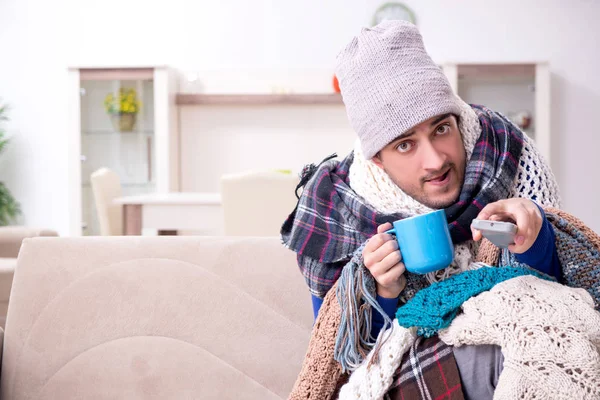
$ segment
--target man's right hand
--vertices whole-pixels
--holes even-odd
[[[404,263],[401,261],[402,257],[396,239],[391,235],[384,232],[392,228],[392,224],[386,223],[379,226],[377,230],[378,233],[369,239],[363,250],[363,259],[365,265],[377,282],[377,294],[382,297],[387,298],[397,298],[406,286],[406,279],[404,275],[405,269]]]

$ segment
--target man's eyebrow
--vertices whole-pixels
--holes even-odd
[[[430,127],[434,127],[436,125],[440,122],[452,116],[452,113],[448,113],[442,115],[438,117],[430,123]],[[415,130],[412,130],[405,133],[404,133],[397,137],[391,142],[388,144],[391,144],[403,139],[405,139],[415,134]]]
[[[430,126],[433,127],[440,122],[446,119],[452,115],[451,113],[448,113],[440,116],[430,123]]]
[[[415,130],[404,133],[397,137],[388,144],[391,144],[407,138],[415,134]]]

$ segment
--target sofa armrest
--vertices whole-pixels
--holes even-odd
[[[21,226],[5,226],[0,228],[0,257],[7,258],[17,258],[21,244],[24,239],[27,238],[42,236],[58,236],[56,232],[51,230],[33,228]]]
[[[2,361],[4,342],[4,330],[1,326],[0,329],[0,371],[1,369]]]

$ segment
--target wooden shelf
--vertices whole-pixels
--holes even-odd
[[[153,182],[136,183],[134,182],[122,182],[121,185],[124,188],[145,188],[154,189],[155,187],[155,183]],[[89,182],[82,182],[82,187],[85,188],[91,188],[91,183]]]
[[[155,134],[153,130],[144,130],[140,131],[136,130],[130,131],[118,131],[111,129],[107,129],[105,130],[83,130],[81,135],[88,136],[137,136],[135,135],[143,136],[147,136],[151,137]]]
[[[326,105],[343,105],[341,95],[337,93],[309,94],[187,94],[179,93],[176,97],[176,104],[179,105],[317,105],[321,104]]]
[[[458,64],[458,72],[459,78],[470,77],[477,77],[481,78],[498,77],[502,78],[513,77],[535,77],[536,65],[534,64]]]

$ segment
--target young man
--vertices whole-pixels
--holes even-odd
[[[303,178],[304,189],[297,207],[284,224],[281,232],[285,245],[297,253],[299,266],[311,290],[315,319],[325,295],[339,277],[343,269],[352,259],[367,268],[375,281],[379,312],[373,312],[371,333],[374,338],[384,324],[383,312],[392,320],[400,299],[407,299],[425,285],[470,268],[477,252],[481,233],[470,229],[472,219],[513,220],[518,227],[516,243],[509,248],[515,260],[561,280],[561,270],[556,251],[554,232],[540,205],[559,207],[560,201],[554,177],[528,137],[502,116],[484,107],[467,105],[455,95],[442,71],[428,56],[416,26],[402,21],[385,21],[376,27],[365,29],[339,54],[336,73],[350,122],[358,137],[354,151],[340,162],[328,159],[316,167],[306,169]],[[407,274],[396,241],[385,232],[394,220],[445,208],[457,258],[446,270],[423,277]],[[501,368],[502,356],[496,346],[465,346],[453,350],[466,398],[490,399]]]

